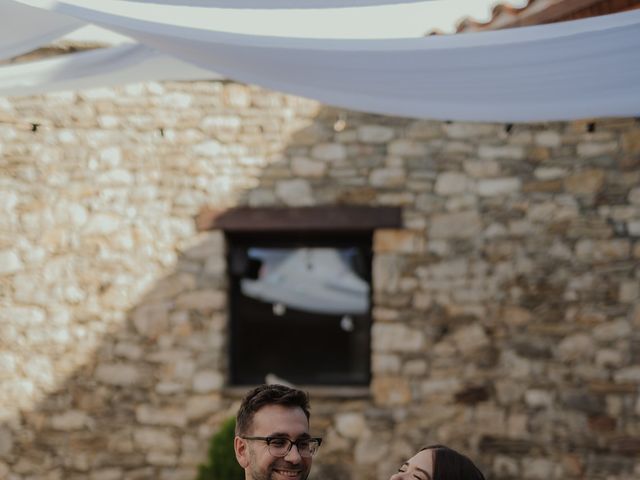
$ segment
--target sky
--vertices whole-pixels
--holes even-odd
[[[289,12],[281,10],[252,12],[246,10],[234,11],[220,9],[220,17],[226,31],[241,33],[272,35],[278,35],[285,31],[291,36],[323,38],[396,38],[417,37],[436,29],[449,33],[454,33],[457,22],[463,18],[469,16],[478,21],[490,20],[492,7],[500,2],[519,7],[526,4],[528,0],[432,0],[422,2],[381,6],[340,9],[339,16],[335,16],[335,10],[301,10]],[[126,42],[127,38],[93,27],[86,27],[65,37],[72,40],[105,42],[115,44]],[[312,14],[313,19],[312,23],[297,20]],[[296,25],[304,25],[304,30],[296,30]],[[137,0],[149,3],[154,0]],[[167,4],[171,0],[161,0]]]

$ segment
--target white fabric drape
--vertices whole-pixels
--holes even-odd
[[[340,251],[332,248],[301,248],[292,250],[276,249],[251,249],[254,257],[262,261],[261,273],[258,279],[241,279],[241,289],[243,294],[269,303],[280,303],[287,307],[309,312],[340,315],[365,313],[369,307],[369,285],[357,275],[343,259]]]
[[[500,31],[424,38],[381,40],[302,39],[232,33],[215,30],[216,25],[196,16],[164,15],[162,6],[110,0],[70,0],[62,1],[18,0],[110,29],[129,36],[159,51],[234,79],[316,99],[326,104],[381,114],[452,120],[489,121],[529,121],[562,120],[599,116],[637,116],[640,112],[640,10],[570,22]],[[182,7],[171,6],[174,13]]]
[[[53,91],[82,89],[125,84],[144,81],[221,79],[221,77],[212,72],[182,61],[170,56],[161,54],[150,48],[139,44],[133,44],[66,55],[44,60],[0,67],[0,96],[44,94]]]
[[[198,6],[204,6],[216,8],[243,9],[314,9],[337,8],[347,8],[384,5],[416,3],[421,3],[426,0],[132,0],[141,3],[151,3],[175,5]]]
[[[44,45],[57,38],[82,26],[85,22],[69,16],[61,15],[51,11],[32,7],[8,0],[3,0],[0,4],[0,60],[7,59],[30,51]]]

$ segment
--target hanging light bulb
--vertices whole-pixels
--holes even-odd
[[[272,307],[273,314],[276,316],[283,316],[286,312],[286,307],[284,304],[280,303],[274,303]]]
[[[346,127],[346,114],[344,113],[340,113],[337,120],[336,121],[333,126],[335,132],[339,132],[343,131]]]
[[[340,325],[343,331],[350,332],[354,331],[354,322],[352,317],[348,315],[346,315],[341,318]]]

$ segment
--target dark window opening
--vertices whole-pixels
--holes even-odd
[[[284,232],[227,232],[230,291],[231,338],[230,347],[230,382],[235,385],[263,384],[268,374],[299,385],[368,385],[370,380],[371,283],[372,232],[318,232],[310,233],[288,231]]]

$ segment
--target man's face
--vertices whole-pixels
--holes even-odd
[[[237,460],[245,470],[245,480],[307,480],[312,462],[312,457],[301,457],[295,445],[286,456],[278,458],[271,455],[266,442],[258,440],[247,440],[235,437],[234,443]],[[309,424],[305,414],[301,408],[276,405],[268,405],[261,408],[254,414],[250,430],[245,436],[274,437],[285,437],[293,441],[309,436]]]

